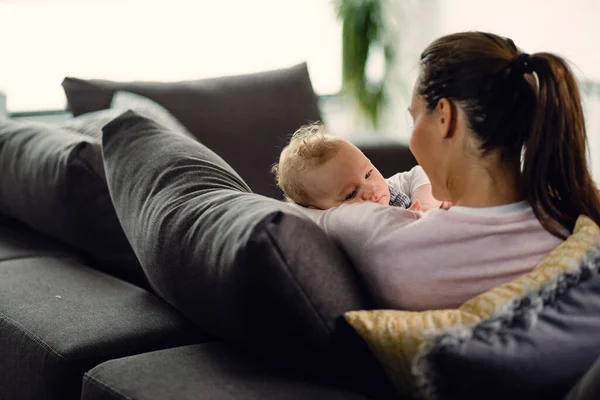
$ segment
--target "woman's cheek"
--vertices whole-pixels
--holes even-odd
[[[409,148],[412,154],[415,155],[415,147],[416,141],[415,132],[414,128],[413,128],[409,142]]]
[[[420,164],[421,162],[423,145],[422,140],[423,142],[422,132],[420,132],[419,127],[415,126],[412,133],[409,143],[409,148],[411,152]]]

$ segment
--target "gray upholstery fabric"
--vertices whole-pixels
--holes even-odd
[[[0,261],[0,399],[38,400],[51,399],[79,399],[83,372],[108,359],[200,341],[209,337],[195,329],[191,323],[157,297],[137,287],[85,266],[72,257],[43,257],[33,256]]]
[[[132,112],[128,112],[105,127],[103,137],[105,167],[111,195],[121,223],[151,283],[157,292],[200,326],[216,336],[266,357],[288,363],[315,374],[346,377],[350,374],[364,379],[380,371],[365,346],[341,319],[344,311],[369,308],[373,303],[338,247],[312,222],[291,213],[292,208],[281,202],[252,193],[236,173],[216,154],[198,142],[168,130]]]
[[[82,393],[82,400],[130,399],[135,400],[268,400],[367,400],[360,394],[323,384],[284,368],[276,368],[216,342],[215,344],[188,346],[108,361],[94,368],[85,375]]]
[[[595,251],[585,260],[581,273],[566,276],[555,284],[546,286],[539,297],[525,298],[512,312],[476,326],[472,332],[466,335],[447,334],[442,336],[425,360],[426,371],[431,379],[430,393],[438,399],[562,399],[592,365],[600,353],[600,251]]]
[[[0,261],[33,256],[75,256],[74,251],[71,247],[52,239],[44,237],[39,233],[27,227],[23,224],[15,220],[8,219],[4,220],[0,219]]]
[[[63,122],[58,125],[62,128],[71,130],[101,141],[102,130],[103,126],[126,111],[132,110],[171,129],[175,129],[193,138],[193,135],[174,117],[163,107],[157,103],[143,96],[128,92],[120,91],[114,95],[109,109],[100,110],[80,115],[76,117]]]
[[[600,399],[600,357],[594,365],[568,394],[565,400],[595,400]]]
[[[104,175],[100,142],[82,135],[49,124],[26,122],[18,122],[7,119],[0,121],[0,213],[21,221],[36,230],[70,245],[85,254],[94,267],[142,286],[148,286],[143,272],[122,230],[111,202]]]
[[[306,64],[301,64],[290,68],[254,74],[180,82],[114,82],[103,80],[84,80],[73,78],[64,78],[63,87],[71,110],[75,116],[88,112],[108,108],[114,93],[119,90],[129,91],[146,97],[163,106],[203,143],[218,154],[235,169],[255,192],[276,198],[282,198],[282,194],[276,186],[270,171],[288,137],[303,124],[321,119],[317,99],[312,88]]]

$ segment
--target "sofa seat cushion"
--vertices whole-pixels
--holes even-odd
[[[96,367],[85,374],[82,392],[82,400],[128,399],[137,400],[184,400],[188,399],[201,400],[263,400],[295,399],[328,400],[367,400],[366,396],[347,390],[322,384],[287,370],[270,366],[245,354],[234,350],[221,343],[187,346],[108,361]]]
[[[183,317],[157,297],[142,289],[86,266],[71,257],[31,257],[0,261],[0,394],[0,399],[79,399],[83,372],[108,359],[205,340],[207,336],[199,332]]]

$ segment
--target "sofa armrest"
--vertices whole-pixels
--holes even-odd
[[[409,170],[417,164],[416,160],[410,151],[408,145],[402,142],[397,140],[377,138],[356,137],[349,140],[355,145],[370,159],[373,164],[381,173],[386,178],[400,172]]]

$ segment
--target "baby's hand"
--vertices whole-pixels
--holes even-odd
[[[414,200],[411,205],[408,209],[408,210],[415,211],[423,211],[422,209],[422,205],[420,201],[418,200]]]
[[[435,209],[441,208],[442,202],[437,200],[433,197],[432,191],[432,187],[430,184],[426,184],[419,187],[412,193],[411,192],[411,197],[414,202],[419,201],[420,203],[420,211],[425,212]]]
[[[427,212],[438,208],[447,210],[448,209],[452,206],[451,202],[444,201],[440,202],[440,203],[439,207],[433,206],[428,204],[422,203],[418,200],[415,200],[411,205],[408,210],[415,211]]]

